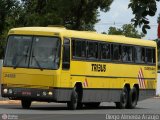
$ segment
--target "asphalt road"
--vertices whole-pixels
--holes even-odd
[[[113,117],[113,114],[117,116],[117,120],[119,120],[118,116],[127,115],[131,115],[133,114],[134,116],[139,115],[146,115],[150,114],[150,115],[154,114],[155,115],[155,119],[147,118],[147,120],[155,120],[160,119],[160,98],[152,98],[150,99],[149,99],[139,102],[136,109],[116,109],[114,104],[112,103],[102,103],[100,107],[97,109],[88,109],[84,107],[83,109],[79,110],[72,111],[67,109],[66,104],[48,103],[33,103],[30,109],[26,110],[21,108],[20,104],[8,104],[10,105],[2,104],[0,106],[0,119],[2,119],[2,115],[4,118],[7,114],[10,118],[14,119],[23,120],[107,120],[105,119],[111,120],[115,120],[115,118],[111,118],[110,119],[110,114]],[[124,117],[123,120],[125,120]],[[127,120],[129,119],[127,118],[126,118]],[[137,118],[134,119],[137,120]]]

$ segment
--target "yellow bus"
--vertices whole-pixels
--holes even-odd
[[[138,100],[142,100],[154,96],[156,87],[157,75],[157,47],[156,42],[120,36],[99,34],[94,32],[80,31],[69,30],[59,27],[25,27],[21,28],[15,28],[10,30],[8,34],[8,39],[2,72],[2,87],[1,89],[3,97],[7,97],[14,100],[21,100],[22,107],[26,109],[30,108],[32,101],[39,101],[54,102],[67,103],[68,108],[73,110],[84,106],[87,107],[98,107],[101,102],[114,102],[117,108],[135,108],[137,104]]]

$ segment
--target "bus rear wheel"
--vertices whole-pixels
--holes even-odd
[[[136,107],[138,100],[138,92],[136,88],[134,86],[130,91],[129,97],[129,101],[128,108],[133,109]]]
[[[121,109],[123,109],[127,107],[128,101],[128,94],[129,96],[127,88],[125,86],[122,90],[120,97],[120,102],[116,102],[115,105],[116,103],[116,108]]]
[[[29,109],[31,105],[31,102],[33,101],[29,100],[21,100],[21,104],[23,109]]]

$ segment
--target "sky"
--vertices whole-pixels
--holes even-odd
[[[95,25],[95,28],[98,33],[104,32],[108,32],[108,28],[112,26],[113,27],[121,28],[123,24],[129,24],[131,23],[131,19],[134,18],[134,14],[133,16],[132,11],[128,6],[130,0],[113,0],[115,1],[111,4],[110,9],[108,12],[104,13],[105,12],[100,12],[99,17],[100,21]],[[143,39],[147,39],[152,40],[157,38],[157,26],[158,28],[157,19],[158,15],[160,12],[160,2],[157,2],[157,11],[155,16],[153,17],[146,17],[149,19],[150,23],[151,30],[147,30],[147,34],[146,35]],[[141,28],[138,27],[137,30],[139,30],[139,32],[142,32]]]

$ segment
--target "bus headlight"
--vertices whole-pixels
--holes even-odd
[[[5,94],[9,91],[7,89],[3,89],[3,91]]]
[[[52,96],[54,94],[52,92],[48,92],[48,95]]]

